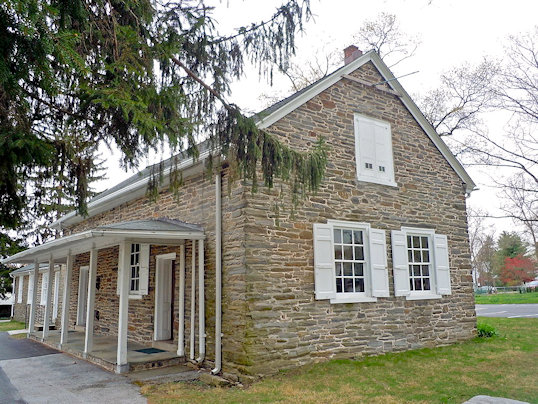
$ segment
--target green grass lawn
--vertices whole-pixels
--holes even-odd
[[[480,304],[507,304],[530,303],[534,303],[538,304],[538,292],[534,292],[532,293],[501,293],[493,294],[475,295],[475,303]]]
[[[402,403],[411,402],[434,403],[460,403],[479,394],[506,397],[538,404],[538,319],[481,318],[480,320],[496,328],[499,336],[486,339],[477,339],[445,347],[417,350],[366,358],[362,360],[333,360],[329,362],[307,366],[272,377],[267,378],[247,388],[216,388],[204,386],[198,383],[173,383],[156,386],[148,385],[142,386],[142,392],[147,396],[150,403],[275,403]]]
[[[23,329],[25,328],[25,324],[20,322],[14,321],[13,320],[9,322],[0,322],[0,332],[7,331]]]

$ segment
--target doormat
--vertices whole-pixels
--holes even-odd
[[[163,352],[167,352],[165,350],[157,349],[159,348],[155,348],[151,347],[153,348],[147,348],[135,350],[137,352],[139,352],[147,354],[151,354]]]

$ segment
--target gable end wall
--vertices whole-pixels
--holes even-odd
[[[275,207],[279,202],[280,183],[271,192],[263,189],[253,194],[247,191],[246,224],[247,242],[246,246],[248,321],[247,355],[251,364],[242,371],[255,375],[273,373],[281,369],[334,357],[351,357],[446,344],[470,338],[474,335],[475,317],[465,205],[465,191],[461,180],[397,97],[348,80],[344,78],[267,129],[298,150],[310,150],[318,136],[323,136],[330,147],[326,176],[319,191],[300,204],[291,216],[288,187],[284,185],[285,208],[276,213]],[[391,298],[378,298],[377,303],[330,304],[328,300],[314,300],[313,239],[313,223],[325,223],[329,219],[365,222],[386,231],[389,277]],[[390,230],[399,230],[403,226],[428,227],[448,236],[452,287],[452,295],[435,300],[410,301],[394,296],[390,238]],[[395,177],[398,188],[356,181],[353,116],[355,112],[389,122],[392,130]],[[351,74],[373,84],[383,80],[372,63],[368,63]]]

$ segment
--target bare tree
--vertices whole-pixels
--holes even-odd
[[[373,19],[365,21],[359,30],[353,37],[359,48],[365,51],[372,49],[376,51],[385,62],[391,67],[413,56],[420,43],[418,36],[411,36],[401,31],[396,15],[388,13],[381,13]],[[284,93],[262,94],[259,98],[265,105],[270,105],[290,94],[299,91],[304,88],[331,73],[343,63],[343,56],[342,49],[331,47],[328,42],[311,51],[312,56],[305,61],[294,60],[286,66],[282,73],[290,80],[290,87]]]
[[[538,262],[538,188],[533,186],[527,178],[521,174],[511,177],[504,186],[502,190],[506,203],[502,208],[507,217],[512,218],[515,222],[523,225],[524,232],[528,237],[533,245],[536,262]]]
[[[498,63],[492,60],[484,59],[481,63],[475,66],[466,63],[461,66],[453,68],[442,74],[440,78],[441,84],[438,88],[429,91],[421,96],[417,96],[419,106],[424,115],[440,136],[451,136],[460,132],[485,134],[486,129],[482,117],[483,113],[491,109],[495,98],[495,94],[492,84],[499,71]],[[456,154],[461,154],[462,150],[467,151],[462,146],[468,144],[468,141],[458,144],[456,140],[452,145]]]
[[[413,56],[421,42],[418,36],[411,36],[401,31],[400,25],[395,14],[382,12],[373,19],[365,21],[359,30],[354,36],[355,41],[359,47],[365,50],[374,49],[387,64],[391,68],[403,61]]]
[[[487,213],[479,209],[468,208],[467,212],[468,216],[469,236],[471,255],[471,259],[473,282],[476,286],[494,286],[493,259],[495,252],[494,231],[486,225],[485,220]]]
[[[533,31],[525,33],[520,36],[510,36],[508,44],[506,48],[507,62],[501,74],[502,83],[497,92],[500,98],[502,107],[512,112],[520,119],[527,123],[534,124],[538,124],[538,26],[535,26]],[[533,140],[536,145],[535,136]]]
[[[531,32],[509,38],[504,61],[490,87],[493,95],[490,101],[497,110],[510,112],[510,116],[504,132],[497,131],[491,136],[485,132],[471,130],[471,136],[464,142],[472,157],[471,164],[487,166],[492,180],[500,189],[505,202],[502,208],[506,215],[522,226],[526,233],[534,244],[536,250],[538,235],[538,138],[537,134],[538,121],[538,26]],[[503,169],[506,175],[501,175],[499,169]]]

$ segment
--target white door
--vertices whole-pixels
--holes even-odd
[[[77,325],[85,326],[86,322],[87,295],[88,288],[89,274],[89,266],[80,266],[79,281],[78,294],[77,317]]]
[[[170,259],[157,259],[156,283],[155,306],[155,329],[154,336],[155,340],[167,340],[172,339],[172,265],[173,261]]]

